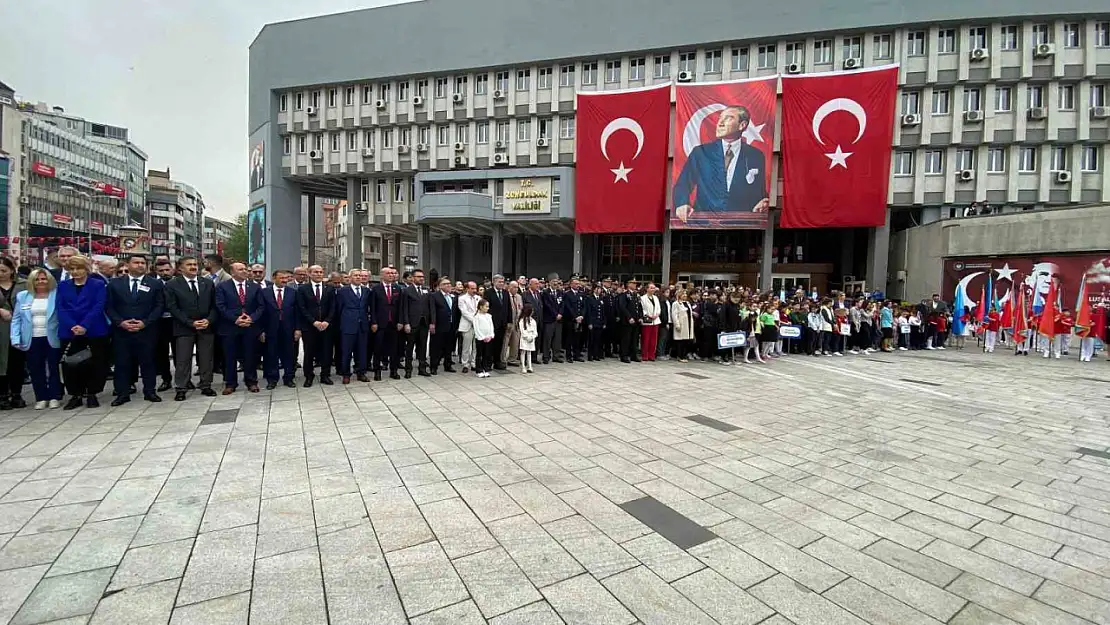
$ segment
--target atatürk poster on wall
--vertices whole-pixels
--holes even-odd
[[[248,251],[247,263],[252,264],[257,263],[266,264],[266,207],[263,203],[250,208],[247,217]]]
[[[250,191],[256,191],[265,185],[265,168],[264,155],[265,143],[261,141],[252,148],[250,155]]]

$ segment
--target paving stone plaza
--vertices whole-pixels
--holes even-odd
[[[1056,625],[1110,622],[1110,367],[1104,360],[1088,364],[954,350],[836,358],[788,357],[765,367],[674,363],[549,365],[530,375],[505,372],[484,380],[458,374],[406,381],[302,389],[91,410],[0,413],[0,624],[343,625],[495,625],[926,624]]]

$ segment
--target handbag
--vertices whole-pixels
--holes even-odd
[[[87,346],[75,352],[73,350],[73,343],[71,342],[61,360],[61,364],[71,367],[77,367],[87,362],[92,356],[91,350]]]

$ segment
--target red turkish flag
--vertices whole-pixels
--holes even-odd
[[[615,92],[577,93],[576,233],[662,232],[665,212],[666,174],[670,109],[670,84],[656,87]]]
[[[784,186],[781,226],[785,228],[849,227],[875,227],[885,224],[897,87],[898,65],[891,65],[867,70],[782,77],[782,151]]]

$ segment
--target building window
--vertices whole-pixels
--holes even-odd
[[[371,104],[373,99],[373,91],[371,86],[364,86],[362,90],[362,104]]]
[[[476,143],[481,144],[488,144],[489,140],[489,121],[481,121],[476,123]]]
[[[978,49],[988,49],[987,28],[983,27],[971,27],[968,31],[968,39],[969,49],[973,50]]]
[[[391,87],[389,83],[385,84],[378,85],[378,98],[386,102],[390,102],[391,92]]]
[[[537,89],[550,89],[552,85],[552,68],[548,67],[538,68],[537,77]]]
[[[641,57],[642,58],[634,58],[629,60],[629,80],[633,80],[640,81],[644,79],[646,67],[646,59]]]
[[[508,121],[497,122],[496,131],[496,138],[499,143],[503,145],[509,143],[509,131],[510,129]]]
[[[694,73],[696,68],[696,52],[683,52],[679,54],[678,72],[687,72]]]
[[[460,76],[455,78],[455,88],[454,93],[459,94],[466,94],[468,85],[468,76]]]
[[[975,157],[975,150],[971,148],[962,148],[957,150],[956,155],[956,171],[973,170],[976,168]]]
[[[596,85],[597,82],[598,66],[596,62],[582,63],[582,85]]]
[[[1070,170],[1068,148],[1065,146],[1053,146],[1051,152],[1051,171],[1066,171]]]
[[[450,138],[450,132],[449,127],[445,125],[441,125],[436,127],[437,139],[437,145],[441,146],[445,146],[449,144]]]
[[[777,62],[776,51],[776,47],[773,43],[769,45],[762,45],[758,46],[757,69],[775,69]]]
[[[287,136],[282,138],[283,150],[283,155],[289,155],[291,151],[291,143],[290,138]]]
[[[913,176],[914,153],[910,151],[900,151],[895,153],[894,164],[894,176]]]
[[[538,118],[537,137],[539,139],[551,139],[551,118]]]
[[[824,40],[815,40],[813,58],[815,64],[828,64],[832,63],[832,56],[833,44],[832,40],[826,39]]]
[[[516,76],[516,91],[528,91],[530,88],[530,69],[525,69],[521,70],[518,70]]]
[[[749,48],[745,46],[746,47],[733,48],[732,52],[731,69],[733,71],[747,71],[749,68]]]
[[[1036,172],[1037,160],[1037,153],[1036,148],[1023,146],[1019,148],[1019,162],[1018,171],[1024,173]]]
[[[1043,107],[1044,103],[1044,88],[1040,85],[1030,85],[1028,88],[1028,108],[1036,108]]]
[[[575,136],[575,132],[576,126],[574,117],[560,117],[560,139],[573,139]]]
[[[606,62],[606,73],[605,82],[611,84],[619,83],[621,78],[621,60],[611,60]]]
[[[505,93],[508,91],[509,83],[509,71],[502,71],[495,74],[495,90]]]
[[[1059,85],[1059,99],[1058,106],[1060,111],[1073,111],[1075,107],[1075,90],[1074,85]]]
[[[303,110],[304,106],[304,101],[303,94],[298,92],[294,96],[294,110],[298,111]]]
[[[352,87],[348,87],[344,89],[344,106],[353,106],[355,98],[355,89]]]
[[[940,150],[927,150],[924,155],[925,159],[925,175],[936,175],[944,173],[944,151]]]
[[[988,149],[988,156],[987,171],[990,173],[1004,173],[1006,170],[1006,148],[992,147]]]
[[[845,37],[842,42],[842,59],[862,59],[862,37]]]
[[[920,114],[920,98],[921,94],[918,92],[903,92],[901,108],[903,115],[913,115]]]
[[[907,56],[924,56],[926,53],[926,33],[922,31],[907,32],[907,41],[906,50]]]
[[[288,108],[288,98],[287,94],[281,94],[279,97],[279,112],[287,112]]]
[[[995,91],[995,112],[1010,112],[1012,109],[1012,87],[997,87]]]
[[[804,66],[804,57],[805,43],[803,42],[786,43],[784,63],[788,65],[792,64],[796,64],[800,66]]]
[[[1050,25],[1046,24],[1035,24],[1032,28],[1033,45],[1047,44],[1051,42],[1051,32]]]
[[[386,202],[386,180],[377,180],[375,186],[375,203],[382,204]]]
[[[932,109],[931,111],[933,115],[946,115],[950,114],[950,103],[951,93],[947,90],[938,89],[933,91],[932,100]]]
[[[710,74],[719,74],[722,70],[722,50],[708,50],[705,52],[704,61],[705,73]]]
[[[1079,48],[1081,44],[1080,28],[1080,24],[1076,23],[1069,23],[1064,25],[1063,30],[1063,44],[1065,48]]]
[[[575,66],[571,64],[560,66],[560,87],[574,87]]]
[[[430,144],[430,136],[431,132],[429,126],[422,126],[418,128],[418,143],[421,144],[426,145]]]
[[[1083,146],[1082,151],[1081,170],[1084,172],[1099,172],[1099,166],[1100,146],[1087,145],[1089,146]]]
[[[393,128],[382,129],[382,139],[383,149],[388,149],[393,147]]]
[[[484,95],[487,93],[488,85],[488,74],[484,73],[475,75],[474,90],[474,95]]]
[[[1097,85],[1092,85],[1090,91],[1090,102],[1091,106],[1106,106],[1107,101],[1106,94],[1106,85],[1099,84]]]
[[[531,125],[530,120],[522,119],[517,121],[517,140],[520,142],[526,142],[530,141],[531,135]]]
[[[455,130],[455,138],[456,142],[465,144],[469,143],[469,125],[466,123],[461,123],[456,125]]]
[[[427,96],[428,80],[426,79],[416,80],[415,89],[414,96],[424,98]]]
[[[328,107],[332,108],[336,107],[337,101],[337,90],[334,88],[327,90],[327,97]]]
[[[1110,22],[1098,22],[1095,26],[1095,47],[1110,47]]]
[[[322,151],[322,140],[323,136],[322,133],[312,135],[312,146],[314,150],[318,151]]]
[[[1019,46],[1020,38],[1018,34],[1018,25],[1003,25],[1000,29],[1000,46],[1001,50],[1017,50]]]
[[[297,143],[298,153],[303,154],[306,152],[306,135],[297,135]]]
[[[396,203],[400,203],[404,201],[404,181],[401,179],[393,179],[393,201]]]
[[[873,43],[875,59],[880,60],[888,60],[893,59],[892,39],[890,34],[874,35]]]
[[[434,95],[435,98],[445,98],[447,94],[448,79],[444,77],[440,77],[442,78],[437,78],[435,82]]]
[[[357,141],[358,137],[357,132],[353,131],[346,132],[347,146],[347,151],[352,151],[357,149]]]
[[[942,29],[938,31],[938,54],[952,53],[956,53],[956,37],[955,30],[951,29]]]
[[[406,127],[398,128],[398,145],[407,146],[411,146],[411,128]]]
[[[665,79],[670,77],[670,65],[671,59],[670,55],[656,55],[654,58],[654,66],[653,77],[657,79]]]
[[[398,83],[398,96],[397,98],[399,102],[403,102],[408,100],[410,84],[408,81],[403,81]]]
[[[375,134],[373,130],[368,130],[364,132],[364,147],[373,149],[375,146]]]

